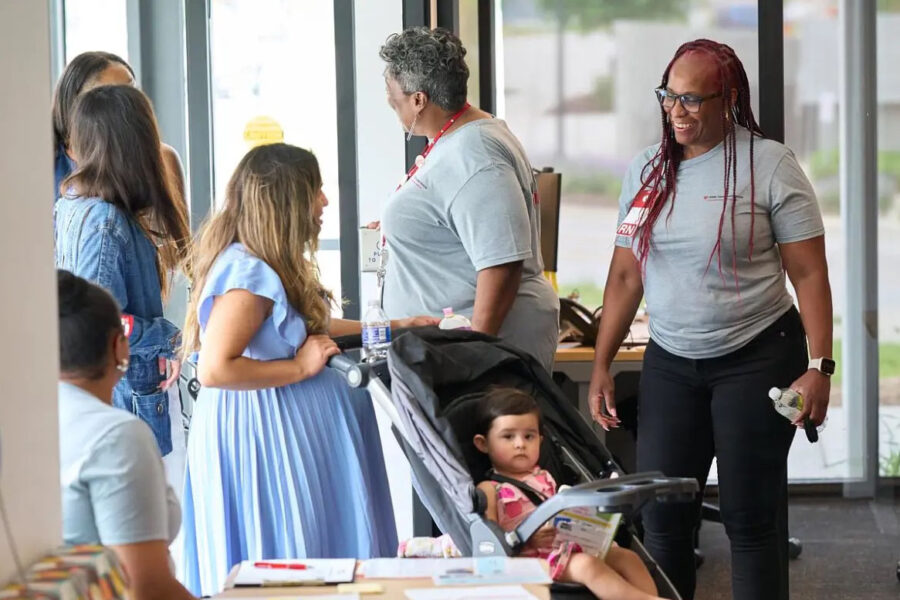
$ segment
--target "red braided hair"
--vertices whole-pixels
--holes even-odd
[[[724,163],[722,213],[719,221],[718,234],[707,264],[707,271],[713,258],[717,258],[718,270],[724,281],[722,272],[721,239],[727,210],[730,202],[732,241],[732,265],[736,288],[738,284],[737,275],[737,253],[734,225],[735,220],[737,167],[736,146],[736,124],[750,130],[751,222],[750,241],[748,258],[752,260],[755,213],[755,178],[753,170],[753,144],[755,136],[764,137],[752,113],[749,84],[745,69],[731,47],[708,39],[699,39],[681,45],[663,73],[661,87],[666,88],[672,66],[682,56],[691,52],[701,53],[711,58],[716,66],[721,96],[726,105],[731,102],[732,89],[737,89],[737,99],[731,107],[729,119],[726,111],[722,113],[723,130],[725,134],[723,146]],[[648,199],[647,216],[639,229],[647,235],[639,235],[638,254],[643,271],[645,267],[650,248],[652,229],[670,197],[668,217],[674,207],[677,173],[683,157],[683,148],[675,141],[674,128],[667,118],[667,114],[661,105],[662,137],[659,149],[644,167],[641,176],[641,186],[636,197],[646,193]]]

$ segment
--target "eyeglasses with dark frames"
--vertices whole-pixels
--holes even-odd
[[[700,110],[702,103],[707,100],[722,96],[721,92],[705,96],[699,96],[691,94],[675,94],[670,92],[664,88],[656,88],[654,91],[662,108],[666,110],[671,110],[675,105],[676,100],[680,102],[683,107],[687,112],[696,113]]]

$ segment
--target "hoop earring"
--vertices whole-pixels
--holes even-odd
[[[116,366],[117,370],[123,373],[127,372],[127,371],[129,367],[129,359],[125,358],[118,362]]]
[[[413,121],[410,126],[406,137],[406,141],[408,142],[410,141],[413,134],[415,125],[416,125],[419,114],[418,112],[414,117]]]

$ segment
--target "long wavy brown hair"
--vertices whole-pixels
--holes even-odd
[[[320,226],[317,216],[322,182],[317,160],[311,152],[288,144],[279,143],[260,146],[249,151],[239,163],[227,186],[224,204],[221,210],[208,217],[197,236],[191,258],[193,276],[191,296],[183,332],[183,351],[186,356],[200,348],[198,313],[199,302],[210,270],[218,257],[232,243],[239,242],[251,253],[268,264],[280,277],[290,303],[306,320],[309,333],[324,333],[327,329],[333,295],[321,286],[316,256]]]
[[[78,167],[61,183],[61,189],[73,188],[81,197],[97,197],[117,207],[138,224],[157,249],[157,269],[163,296],[167,297],[169,273],[180,268],[187,255],[190,236],[186,206],[173,186],[164,162],[156,119],[149,99],[139,89],[124,85],[95,87],[80,96],[73,111],[70,126],[70,142]]]
[[[749,83],[744,67],[730,46],[706,39],[699,39],[681,45],[663,73],[661,87],[666,88],[672,66],[684,54],[695,52],[707,55],[716,65],[720,92],[726,103],[730,103],[733,89],[737,90],[737,99],[721,116],[725,134],[723,146],[724,161],[722,210],[716,240],[708,260],[707,270],[716,257],[719,272],[722,276],[721,240],[725,219],[730,206],[732,241],[732,266],[735,283],[737,287],[737,252],[734,227],[737,192],[736,124],[750,131],[751,214],[749,256],[752,261],[755,207],[754,138],[764,136],[752,113]],[[643,269],[651,248],[651,232],[664,207],[668,203],[670,216],[675,202],[677,173],[683,157],[683,149],[675,140],[674,127],[668,120],[666,111],[661,106],[662,138],[658,151],[644,167],[641,177],[642,184],[636,197],[647,192],[649,201],[647,217],[640,228],[647,235],[639,235],[638,256]]]

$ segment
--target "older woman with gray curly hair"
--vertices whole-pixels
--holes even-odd
[[[386,64],[385,75],[388,102],[409,135],[427,136],[430,142],[387,203],[381,222],[387,249],[383,297],[385,310],[392,318],[423,314],[438,314],[447,306],[471,318],[473,329],[499,337],[531,354],[550,372],[557,343],[559,300],[542,273],[536,187],[533,170],[521,145],[504,122],[466,102],[469,71],[465,61],[466,51],[457,37],[445,30],[415,27],[389,37],[379,53]]]

